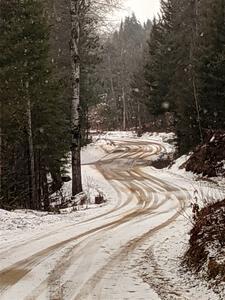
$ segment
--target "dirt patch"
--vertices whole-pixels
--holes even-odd
[[[202,272],[202,275],[208,279],[215,279],[217,283],[220,282],[225,281],[225,223],[225,200],[209,205],[201,210],[195,209],[194,215],[195,223],[193,228],[190,233],[189,248],[185,255],[184,260],[185,264],[192,270],[196,272]]]
[[[95,204],[99,205],[107,202],[106,201],[106,200],[103,194],[101,193],[100,193],[96,196],[95,197]]]
[[[170,164],[171,166],[171,159],[169,158],[165,159],[162,159],[154,161],[151,162],[151,166],[152,166],[158,169],[162,169],[168,167]]]
[[[225,176],[225,131],[217,131],[208,133],[204,144],[199,146],[194,150],[193,155],[189,159],[186,164],[186,170],[191,171],[197,174],[203,174],[203,176],[213,177],[220,176]]]
[[[13,285],[16,282],[25,276],[28,272],[28,270],[24,269],[16,269],[16,268],[12,270],[11,271],[10,273],[6,271],[0,273],[0,289],[5,288],[5,287]]]

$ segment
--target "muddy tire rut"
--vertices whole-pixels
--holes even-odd
[[[18,293],[18,299],[66,299],[88,299],[111,300],[119,295],[112,295],[114,287],[111,282],[117,282],[123,278],[123,273],[132,262],[127,258],[150,239],[157,232],[175,221],[185,207],[185,202],[188,197],[188,192],[159,178],[145,171],[152,155],[158,155],[166,149],[157,143],[130,141],[115,141],[117,151],[108,154],[101,160],[89,167],[94,168],[104,176],[105,180],[109,181],[117,193],[118,197],[115,207],[108,212],[75,225],[62,226],[55,230],[14,246],[0,253],[0,263],[12,256],[41,242],[44,247],[34,247],[33,254],[22,259],[13,257],[14,263],[0,270],[0,298],[14,300],[12,296]],[[145,286],[146,290],[144,298],[135,295],[135,287],[127,287],[127,292],[131,299],[148,299],[149,289]],[[27,285],[29,289],[24,289]]]

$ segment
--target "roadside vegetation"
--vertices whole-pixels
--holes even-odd
[[[193,218],[194,222],[192,230],[190,232],[190,237],[188,249],[185,255],[184,260],[186,266],[206,279],[211,281],[215,289],[221,282],[225,282],[225,254],[224,250],[225,242],[225,200],[221,201],[216,201],[209,196],[204,201],[206,207],[200,208],[196,202],[193,206]],[[186,170],[198,174],[204,178],[215,184],[220,179],[223,183],[225,172],[224,164],[225,160],[225,152],[221,149],[225,149],[225,131],[217,131],[215,132],[210,132],[204,144],[197,147],[186,163]],[[220,189],[224,189],[223,185]]]
[[[185,265],[195,272],[199,274],[204,278],[208,280],[213,280],[213,283],[215,286],[221,282],[225,282],[225,254],[224,250],[225,242],[225,200],[210,204],[200,210],[195,209],[194,214],[194,225],[190,233],[189,248],[185,255],[184,259]]]
[[[114,10],[121,8],[122,0],[69,0],[0,0],[0,208],[5,210],[26,209],[48,211],[66,209],[77,210],[77,202],[85,206],[88,201],[88,191],[84,195],[81,170],[81,149],[91,141],[90,131],[102,132],[112,130],[135,131],[140,138],[145,132],[173,132],[176,137],[177,156],[192,154],[185,164],[186,171],[190,171],[217,184],[225,181],[225,0],[161,0],[161,11],[153,20],[148,19],[142,24],[133,13],[113,26],[105,21]],[[193,208],[193,227],[190,233],[189,247],[184,258],[186,266],[191,270],[216,283],[225,281],[225,200],[211,202],[210,196],[205,202],[207,206],[200,208],[197,203]],[[160,169],[167,167],[173,158],[174,153],[166,153],[147,164]],[[94,199],[95,204],[103,204],[107,198],[98,189]],[[61,188],[71,180],[70,192],[67,198],[61,194]],[[51,201],[56,194],[59,201],[53,210]],[[68,162],[72,171],[70,177],[67,173]]]

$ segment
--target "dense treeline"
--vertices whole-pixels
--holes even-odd
[[[224,129],[225,123],[224,101],[225,97],[225,0],[161,0],[161,16],[142,25],[133,14],[122,22],[117,30],[108,34],[101,34],[99,24],[103,25],[105,14],[119,2],[115,0],[93,1],[41,0],[0,0],[0,192],[0,208],[23,207],[38,209],[49,209],[49,196],[61,186],[68,154],[74,144],[79,143],[77,157],[81,145],[87,143],[90,120],[96,128],[115,129],[143,128],[154,129],[153,124],[156,120],[163,130],[167,129],[169,123],[174,125],[177,134],[180,153],[184,153],[203,141],[206,130]],[[76,119],[79,114],[75,130],[71,129],[71,100],[75,94],[77,100]],[[71,4],[74,8],[74,27],[71,31]],[[72,36],[76,39],[78,33],[77,44],[71,43]],[[72,66],[76,66],[77,74],[73,74]],[[74,52],[71,56],[71,48]]]
[[[49,58],[49,29],[44,14],[44,10],[40,1],[9,1],[1,1],[0,14],[1,23],[0,56],[0,69],[1,75],[0,86],[1,110],[1,207],[16,206],[35,208],[41,208],[41,202],[47,209],[48,203],[48,173],[55,179],[59,176],[62,160],[68,151],[68,144],[66,140],[68,130],[67,121],[60,96],[60,82],[55,82],[53,74],[53,66]]]
[[[177,133],[180,152],[183,153],[189,150],[199,143],[201,143],[207,129],[220,129],[224,128],[225,122],[225,112],[224,108],[225,98],[225,70],[224,66],[225,60],[225,17],[224,0],[209,0],[205,1],[189,0],[161,0],[161,16],[154,22],[148,45],[148,49],[147,62],[143,70],[143,79],[145,82],[145,99],[150,112],[157,115],[169,111],[173,113]]]
[[[10,0],[1,0],[0,5],[0,134],[0,207],[7,208],[23,207],[37,209],[49,209],[49,196],[61,187],[71,143],[70,114],[72,93],[71,74],[70,39],[71,25],[70,6],[68,1],[62,0],[55,1],[51,0],[45,1],[28,0],[24,1]],[[82,63],[81,74],[81,106],[82,142],[85,143],[87,138],[85,133],[88,128],[87,121],[87,98],[90,102],[96,99],[93,89],[94,68],[97,61],[98,43],[98,36],[95,32],[94,20],[85,18],[80,23],[81,31],[80,49],[82,54],[80,58]]]
[[[175,128],[177,134],[180,153],[184,153],[203,141],[205,135],[209,129],[222,129],[225,125],[224,95],[225,91],[225,17],[224,0],[161,0],[161,14],[156,18],[143,26],[137,21],[134,15],[125,19],[118,30],[113,33],[105,43],[103,61],[101,65],[103,104],[97,107],[103,117],[98,121],[105,126],[104,119],[108,122],[106,128],[127,128],[147,126],[149,130],[155,130],[154,123],[158,122],[162,130],[167,130],[171,123],[171,128]]]
[[[152,22],[149,20],[143,25],[139,22],[134,14],[132,16],[126,17],[124,21],[122,21],[118,29],[107,37],[101,39],[102,47],[101,59],[97,68],[99,81],[98,92],[102,100],[100,104],[97,108],[97,119],[99,117],[100,127],[106,129],[127,129],[131,127],[135,127],[142,116],[140,105],[132,95],[136,90],[137,94],[139,91],[132,86],[133,76],[135,72],[142,64],[142,56],[146,47],[146,42],[152,26]]]

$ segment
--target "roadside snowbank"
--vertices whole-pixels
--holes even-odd
[[[19,230],[23,231],[25,229],[33,229],[41,225],[50,224],[62,221],[62,216],[58,215],[51,214],[43,212],[39,212],[30,210],[22,210],[8,211],[0,209],[0,225],[1,231],[15,230],[19,231]]]
[[[209,179],[200,175],[195,174],[191,171],[187,172],[185,169],[185,164],[191,155],[178,158],[173,165],[161,171],[161,177],[170,181],[171,179],[188,191],[190,195],[190,204],[182,215],[170,226],[155,235],[150,247],[146,252],[139,264],[141,267],[140,273],[144,281],[149,283],[151,287],[155,289],[163,299],[183,299],[216,300],[225,299],[225,284],[213,279],[208,282],[203,279],[208,277],[208,268],[205,266],[210,262],[207,260],[204,266],[195,274],[182,267],[184,256],[188,250],[190,238],[190,233],[193,227],[193,205],[197,204],[200,209],[218,201],[222,201],[225,197],[225,190],[220,177]],[[219,242],[207,243],[209,228],[199,231],[199,237],[205,237],[197,242],[201,243],[211,259],[211,263],[210,267],[214,270],[214,273],[223,274],[224,257],[222,259],[221,252],[224,256],[224,252],[218,245]],[[219,221],[215,221],[217,217],[209,214],[210,222],[204,217],[199,223],[203,225],[205,221],[208,225],[212,224],[212,233],[219,232],[220,235],[222,229],[218,231]],[[172,288],[169,291],[165,289],[165,281]],[[197,253],[201,246],[196,245],[195,249]],[[224,213],[220,211],[220,221]]]
[[[201,210],[197,210],[195,214],[195,224],[191,230],[188,250],[185,256],[185,262],[188,267],[192,270],[197,272],[201,269],[200,275],[204,278],[208,278],[214,287],[219,288],[223,287],[225,292],[225,255],[224,251],[225,237],[225,217],[224,219],[225,211],[225,200],[213,204],[209,204]]]
[[[191,274],[187,274],[179,267],[187,247],[189,237],[188,233],[191,228],[191,200],[196,196],[195,191],[197,190],[199,199],[203,199],[209,192],[216,197],[218,192],[216,187],[202,183],[196,182],[196,176],[178,167],[186,161],[187,157],[182,157],[170,168],[161,170],[150,167],[145,167],[146,173],[149,173],[149,178],[158,178],[164,183],[159,190],[163,193],[164,185],[173,186],[177,192],[182,198],[185,194],[189,194],[190,206],[187,200],[186,212],[169,226],[164,228],[151,236],[137,253],[137,271],[141,276],[159,295],[162,299],[175,300],[218,300],[224,298],[223,290],[220,290],[220,296],[213,292],[206,283],[201,281]],[[85,190],[93,198],[96,191],[103,191],[108,201],[106,206],[98,207],[94,206],[90,209],[63,215],[52,215],[31,211],[21,211],[7,212],[0,209],[0,226],[1,230],[0,237],[1,243],[0,248],[4,248],[8,244],[29,239],[38,234],[49,232],[54,229],[60,232],[60,229],[67,224],[72,226],[110,211],[120,199],[119,196],[108,181],[96,169],[95,162],[104,157],[107,153],[116,149],[112,139],[118,139],[126,141],[130,139],[138,140],[134,133],[130,133],[118,132],[99,136],[97,142],[87,146],[82,151],[82,173]],[[152,141],[174,151],[176,146],[168,144],[174,136],[173,134],[146,134],[139,140],[146,141]],[[118,233],[127,238],[138,230],[142,230],[141,226],[131,223],[134,229],[126,232],[126,227],[121,227]],[[167,201],[165,201],[165,213],[155,217],[160,221],[168,212]],[[65,191],[69,194],[71,189],[71,182],[67,182],[64,187]],[[130,273],[133,278],[133,260],[130,260],[132,264]],[[147,218],[145,223],[148,229],[151,223]],[[112,252],[116,241],[112,240],[112,246],[109,250]],[[165,190],[166,200],[170,200],[168,191]],[[95,248],[96,241],[89,245]],[[153,197],[157,195],[157,190],[153,193]],[[160,199],[155,199],[156,203]]]
[[[22,210],[8,211],[0,209],[0,234],[1,246],[3,246],[3,242],[5,242],[19,238],[22,238],[22,233],[26,233],[28,234],[33,231],[37,232],[49,229],[60,224],[75,224],[97,216],[111,209],[116,201],[117,194],[110,184],[104,179],[100,173],[96,171],[95,167],[89,164],[95,162],[104,156],[107,153],[100,147],[93,144],[83,148],[81,153],[83,166],[82,167],[82,177],[84,189],[90,200],[87,209],[86,204],[77,211],[70,213],[58,214],[54,214],[29,210]],[[95,198],[99,193],[103,193],[107,203],[99,205],[93,204]],[[71,181],[65,183],[63,187],[63,192],[65,197],[70,197],[71,193]],[[69,170],[68,175],[71,175],[71,170]]]
[[[95,168],[94,163],[105,156],[109,152],[115,149],[115,145],[112,140],[115,139],[138,139],[136,133],[132,132],[108,132],[108,133],[95,137],[95,142],[84,147],[81,152],[82,164],[82,176],[84,189],[90,200],[88,204],[88,208],[86,211],[86,205],[78,211],[68,214],[51,214],[44,212],[40,212],[29,210],[18,210],[10,212],[4,210],[0,210],[0,236],[1,242],[9,240],[24,232],[29,232],[33,230],[42,230],[46,227],[51,227],[60,223],[68,223],[75,224],[89,218],[94,217],[111,209],[117,200],[117,195],[115,191],[112,187]],[[172,134],[146,134],[140,139],[151,140],[154,136],[154,141],[161,142],[170,139],[175,135]],[[95,197],[102,192],[108,203],[99,206],[93,204]],[[63,192],[65,197],[70,197],[71,193],[71,182],[64,183]],[[71,170],[69,170],[69,175],[71,175]]]
[[[165,169],[169,173],[173,176],[183,177],[185,181],[191,182],[192,189],[196,191],[194,196],[194,193],[192,198],[197,197],[199,201],[199,204],[201,207],[208,204],[210,202],[214,203],[225,198],[225,182],[224,178],[218,177],[208,179],[210,178],[201,174],[194,174],[193,172],[185,170],[185,165],[191,156],[193,154],[191,153],[188,155],[184,155],[175,160],[172,165]]]
[[[191,228],[191,224],[182,214],[177,220],[164,230],[157,233],[152,240],[148,249],[138,262],[139,266],[137,270],[140,275],[159,295],[163,300],[219,300],[225,298],[225,292],[224,285],[219,287],[217,291],[213,291],[211,284],[192,274],[182,267],[183,257],[187,249],[189,234],[188,234]]]

